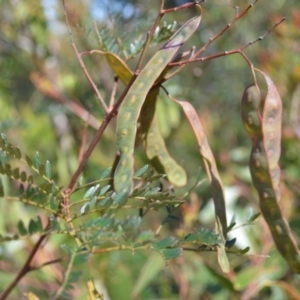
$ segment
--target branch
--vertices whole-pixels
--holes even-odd
[[[135,73],[138,73],[140,69],[145,56],[146,52],[149,47],[149,45],[157,27],[159,23],[165,14],[178,11],[184,9],[192,7],[200,3],[206,1],[204,0],[196,1],[184,4],[180,6],[168,9],[164,9],[165,0],[161,0],[160,10],[158,15],[151,29],[147,34],[147,36],[142,52],[135,70]]]
[[[48,266],[52,264],[58,263],[63,261],[68,257],[61,257],[59,258],[45,262],[46,263],[43,263],[40,265],[36,267],[31,267],[29,271],[27,272],[30,272],[38,270],[46,266]]]
[[[40,247],[42,243],[45,239],[48,236],[46,235],[42,235],[39,239],[37,243],[35,245],[25,263],[22,268],[19,272],[15,279],[13,281],[1,295],[0,298],[0,300],[3,300],[7,298],[7,297],[15,287],[18,283],[26,274],[32,270],[31,266],[30,265],[32,261]],[[50,223],[49,221],[45,228],[46,231],[50,226]]]
[[[285,18],[283,18],[278,22],[270,29],[261,36],[255,40],[251,41],[245,45],[233,50],[227,51],[204,57],[196,58],[192,58],[188,60],[184,61],[170,63],[169,66],[182,66],[189,63],[203,61],[214,59],[220,57],[234,54],[238,53],[243,56],[243,57],[251,67],[252,63],[250,61],[243,52],[243,50],[259,41],[263,40],[266,36],[270,34],[275,28],[283,22],[285,21]]]
[[[91,85],[94,91],[104,110],[107,114],[108,110],[107,106],[105,103],[100,93],[88,72],[82,59],[82,53],[79,53],[79,52],[73,39],[73,37],[68,20],[67,14],[67,10],[65,2],[65,0],[62,0],[64,9],[64,14],[67,27],[70,37],[71,41],[71,45],[75,53],[79,63],[88,81]]]
[[[100,126],[95,135],[83,157],[77,169],[72,178],[68,187],[67,192],[70,194],[73,190],[80,175],[88,159],[92,153],[103,133],[110,121],[117,113],[117,111],[120,105],[124,99],[133,82],[134,82],[137,76],[135,73],[130,82],[126,88],[123,92],[119,99],[115,104],[112,109],[104,118]]]
[[[199,49],[194,55],[195,58],[205,51],[207,47],[219,37],[225,33],[233,24],[247,14],[250,9],[255,5],[258,0],[256,0],[248,6],[243,12],[239,14],[229,23],[217,34],[214,37],[210,38],[208,42],[204,44],[204,46]]]
[[[241,14],[237,14],[235,18],[229,23],[218,33],[206,43],[205,43],[203,47],[200,48],[197,52],[193,53],[193,54],[190,59],[185,62],[189,63],[194,61],[192,59],[196,59],[197,57],[198,56],[205,51],[208,46],[219,37],[225,33],[233,24],[245,15],[246,15],[249,10],[255,5],[258,0],[256,0],[246,8]],[[179,72],[185,65],[183,61],[182,60],[182,64],[172,63],[168,64],[171,66],[180,66],[177,70],[168,76],[167,75],[164,81],[166,81]],[[227,54],[223,54],[222,56],[226,55]],[[213,57],[211,59],[215,58],[217,57]]]

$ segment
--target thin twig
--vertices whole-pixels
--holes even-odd
[[[60,257],[62,258],[53,259],[55,260],[48,261],[36,267],[31,267],[29,271],[27,272],[30,272],[38,270],[46,266],[48,266],[52,264],[58,263],[63,261],[68,257]]]
[[[137,65],[135,71],[136,74],[139,73],[142,63],[144,59],[150,43],[153,36],[158,25],[165,14],[178,11],[180,10],[189,8],[194,6],[199,3],[204,2],[204,0],[187,3],[180,6],[168,9],[164,9],[164,7],[165,1],[163,0],[161,2],[160,9],[159,13],[151,29],[147,34],[147,37],[141,54]]]
[[[159,23],[164,15],[163,10],[164,5],[165,1],[163,0],[161,0],[160,10],[158,15],[151,29],[147,34],[146,40],[142,50],[142,52],[139,58],[139,60],[135,69],[135,74],[139,73],[141,66],[146,54],[146,52],[150,44],[152,38]]]
[[[114,81],[114,83],[112,88],[110,100],[109,107],[108,106],[109,112],[112,108],[115,100],[116,90],[117,90],[118,78],[119,77],[115,76]]]
[[[213,37],[208,40],[209,41],[202,46],[194,55],[194,57],[196,57],[203,53],[209,45],[222,35],[237,21],[247,14],[250,9],[255,5],[258,0],[256,0],[248,6],[244,11],[239,14],[229,23],[217,34]]]
[[[3,293],[1,294],[0,299],[1,300],[3,300],[7,298],[7,297],[15,287],[18,283],[27,273],[31,271],[31,267],[30,265],[32,261],[40,247],[43,242],[47,236],[48,235],[42,235],[37,242],[29,255],[29,256],[26,261],[22,268],[19,272],[16,277]],[[45,230],[47,230],[50,226],[50,222],[47,223]]]
[[[227,0],[229,6],[235,9],[236,15],[240,14],[239,13],[239,6],[236,6],[230,3],[232,2],[229,0]]]
[[[256,0],[246,8],[242,13],[238,15],[228,24],[218,33],[206,43],[205,43],[203,47],[202,47],[196,52],[193,55],[188,61],[187,59],[187,63],[189,63],[193,61],[193,59],[196,59],[199,55],[205,51],[208,46],[220,36],[224,34],[234,23],[245,15],[255,4],[258,0]],[[181,63],[170,63],[169,66],[179,66],[175,73],[174,71],[171,75],[167,76],[165,81],[167,80],[179,72],[185,65],[184,63],[180,64]],[[226,55],[227,54],[223,54],[222,56]],[[205,59],[208,60],[208,57]],[[216,56],[219,57],[221,57],[220,56]]]
[[[69,34],[71,41],[71,45],[75,53],[79,63],[87,79],[91,85],[94,91],[104,110],[107,114],[108,110],[107,106],[105,103],[97,87],[93,81],[86,68],[84,63],[82,59],[82,54],[80,53],[79,52],[74,41],[72,31],[71,31],[67,15],[67,8],[65,2],[65,0],[62,0],[63,3],[65,20]]]
[[[103,108],[106,113],[108,112],[108,110],[107,106],[104,101],[97,87],[93,81],[86,68],[84,62],[83,62],[81,53],[79,53],[77,49],[76,44],[72,43],[72,48],[74,49],[76,56],[83,71],[88,80],[92,87],[95,93]]]
[[[197,4],[199,4],[205,1],[206,0],[202,0],[200,1],[196,1],[184,4],[180,6],[164,10],[162,10],[162,13],[165,14],[178,11],[180,10],[189,8],[195,6]]]
[[[285,17],[278,22],[270,29],[268,31],[258,38],[252,41],[251,41],[245,45],[233,50],[227,51],[204,57],[196,58],[192,58],[188,60],[178,62],[170,63],[169,66],[181,66],[189,63],[209,60],[224,56],[235,54],[240,53],[250,66],[253,64],[250,61],[243,52],[243,50],[257,42],[262,40],[268,35],[279,25],[284,21],[285,21]]]
[[[71,180],[66,192],[70,194],[73,190],[80,175],[88,159],[92,153],[103,133],[110,121],[117,113],[117,111],[120,105],[124,99],[133,82],[134,82],[137,76],[135,74],[131,79],[130,83],[127,86],[123,92],[119,99],[115,104],[111,111],[105,116],[101,124],[94,137],[84,155],[78,167]]]

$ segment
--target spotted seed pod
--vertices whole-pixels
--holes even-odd
[[[262,100],[257,86],[253,85],[246,88],[242,98],[242,120],[245,128],[252,141],[252,148],[249,161],[250,170],[254,186],[259,194],[261,212],[270,229],[273,238],[278,250],[287,261],[290,266],[295,272],[300,273],[300,253],[288,223],[284,215],[281,207],[280,182],[280,170],[278,162],[280,157],[281,144],[282,105],[280,96],[275,86],[270,77],[261,71],[257,71],[262,74],[266,82],[268,88],[266,98]]]
[[[119,110],[118,114],[116,136],[117,146],[120,153],[120,159],[114,175],[114,186],[117,193],[123,193],[125,196],[130,194],[133,188],[134,162],[133,156],[137,126],[137,121],[143,104],[147,95],[157,79],[168,64],[172,59],[182,44],[193,34],[200,24],[201,16],[200,15],[191,19],[182,26],[170,39],[150,60],[141,72],[129,90]]]

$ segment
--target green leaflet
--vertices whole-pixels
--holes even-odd
[[[275,86],[270,77],[261,71],[256,70],[262,74],[266,82],[268,89],[266,97],[261,103],[260,94],[257,86],[253,85],[246,88],[242,98],[242,118],[244,126],[252,141],[252,149],[249,162],[251,174],[254,186],[258,192],[260,200],[260,206],[263,216],[269,227],[278,250],[287,261],[289,265],[295,272],[300,273],[300,253],[287,221],[280,206],[280,169],[278,163],[280,157],[280,153],[282,113],[282,105],[280,96]]]
[[[146,154],[148,158],[152,163],[156,170],[160,173],[166,173],[167,177],[170,182],[176,186],[184,186],[187,181],[187,176],[185,171],[170,155],[166,147],[165,142],[160,132],[158,119],[155,113],[156,102],[158,95],[159,91],[159,87],[156,87],[149,91],[144,104],[142,108],[140,119],[141,119],[141,132],[146,134],[145,141]]]
[[[181,106],[185,114],[197,140],[198,145],[200,154],[203,160],[208,179],[209,179],[211,187],[211,192],[214,203],[215,208],[216,220],[219,219],[221,226],[219,226],[221,229],[221,231],[217,231],[222,234],[226,237],[227,231],[227,226],[226,211],[224,194],[222,182],[220,177],[218,171],[214,157],[208,142],[206,136],[204,129],[201,122],[195,109],[189,102],[183,101],[178,101],[169,95],[171,99]]]
[[[117,193],[124,193],[125,195],[129,195],[133,188],[134,162],[133,153],[137,128],[137,121],[143,104],[148,93],[156,80],[174,56],[180,47],[195,31],[198,27],[201,19],[201,14],[197,17],[193,18],[183,25],[172,37],[166,44],[166,45],[155,54],[141,72],[129,90],[121,106],[118,114],[116,136],[117,146],[120,152],[120,159],[115,172],[114,181],[114,186]]]

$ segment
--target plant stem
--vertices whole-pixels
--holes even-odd
[[[30,265],[34,257],[42,243],[45,239],[48,236],[46,235],[42,235],[39,239],[37,243],[35,245],[25,263],[22,268],[19,272],[16,277],[12,282],[1,295],[0,298],[0,300],[3,300],[7,298],[7,297],[15,287],[22,278],[23,277],[29,272],[33,269],[31,267]],[[49,227],[50,223],[47,224],[46,229]]]

